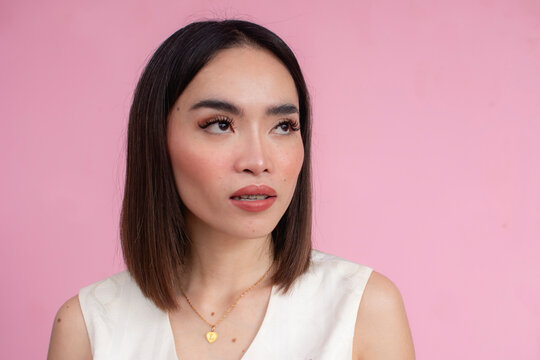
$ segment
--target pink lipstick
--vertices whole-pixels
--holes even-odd
[[[264,185],[249,185],[238,190],[231,195],[230,199],[233,204],[243,210],[251,212],[259,212],[268,209],[274,202],[277,196],[276,191],[271,187]]]

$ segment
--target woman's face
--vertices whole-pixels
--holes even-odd
[[[303,145],[299,129],[300,125],[298,97],[293,79],[284,65],[267,50],[244,47],[221,50],[195,77],[177,100],[169,116],[167,134],[168,147],[178,192],[187,210],[186,218],[189,231],[215,232],[238,238],[254,238],[268,235],[275,227],[291,201],[304,156]]]

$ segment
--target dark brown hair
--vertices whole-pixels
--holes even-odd
[[[179,285],[180,267],[190,255],[190,240],[185,232],[184,206],[177,192],[167,147],[167,117],[176,100],[199,71],[221,50],[234,47],[249,46],[267,49],[285,65],[294,80],[299,100],[301,134],[304,148],[304,160],[290,205],[272,233],[275,272],[272,281],[283,291],[287,292],[294,280],[308,269],[310,261],[311,241],[311,167],[310,155],[311,133],[311,118],[309,97],[305,82],[296,58],[288,46],[274,33],[263,27],[249,22],[237,20],[194,22],[172,34],[156,51],[145,68],[136,88],[129,116],[127,154],[126,182],[121,216],[120,233],[124,257],[128,270],[146,296],[163,310],[176,309],[176,291]]]

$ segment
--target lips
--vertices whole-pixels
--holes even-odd
[[[273,204],[277,196],[276,191],[271,187],[264,185],[249,185],[238,190],[230,196],[230,199],[233,204],[243,210],[251,212],[257,212],[266,210]]]
[[[250,185],[240,189],[231,195],[231,199],[234,198],[238,198],[244,196],[257,196],[276,197],[276,191],[272,188],[268,186],[264,185]]]

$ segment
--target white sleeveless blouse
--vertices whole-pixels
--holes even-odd
[[[256,336],[242,358],[247,360],[273,359],[278,360],[352,360],[353,338],[357,312],[366,284],[372,272],[370,268],[313,249],[311,266],[308,271],[296,280],[288,293],[284,295],[273,287],[265,317]],[[168,314],[155,306],[153,302],[146,298],[128,272],[124,271],[79,290],[79,299],[89,336],[94,360],[115,359],[153,359],[178,360]]]

